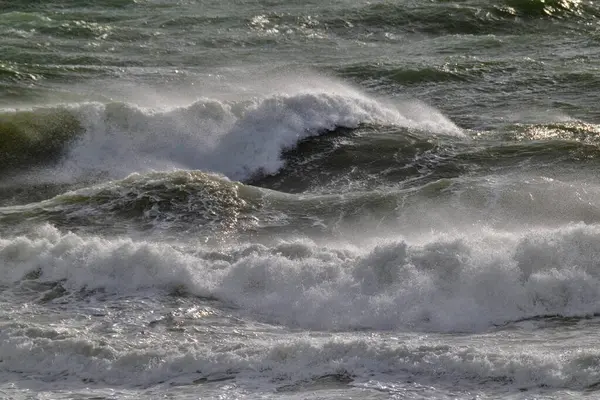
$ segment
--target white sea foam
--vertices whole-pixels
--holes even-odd
[[[595,386],[600,380],[595,328],[578,325],[577,332],[592,330],[590,337],[566,330],[566,339],[546,343],[544,330],[521,331],[524,322],[510,326],[519,330],[498,330],[495,325],[542,315],[586,316],[600,312],[600,227],[580,224],[553,229],[514,232],[482,231],[455,237],[440,235],[414,241],[397,238],[358,248],[340,244],[317,244],[307,239],[268,245],[238,244],[214,249],[193,243],[172,245],[121,238],[110,239],[63,232],[49,225],[40,226],[26,235],[0,237],[0,301],[5,301],[0,326],[0,380],[25,381],[36,390],[44,389],[43,382],[52,382],[53,387],[120,388],[135,390],[160,385],[175,387],[232,377],[238,386],[259,388],[260,393],[333,375],[352,378],[359,387],[403,386],[407,380],[444,389],[460,383],[460,388],[558,388],[580,390]],[[153,322],[161,317],[166,292],[184,292],[210,298],[213,316],[188,317],[194,321],[179,331]],[[35,296],[36,285],[57,282],[65,289],[45,297],[45,304],[18,301],[19,296]],[[441,335],[430,331],[455,332],[478,331],[470,335]],[[182,304],[206,304],[204,299],[186,298]],[[122,299],[134,299],[144,307],[126,305]],[[301,332],[297,328],[322,330],[327,332]],[[18,321],[11,314],[14,307],[19,307]],[[93,307],[101,307],[100,313],[89,313]],[[284,325],[272,327],[261,322]]]
[[[329,375],[349,376],[359,384],[371,379],[402,384],[407,379],[441,387],[461,382],[462,387],[486,384],[524,388],[544,387],[583,389],[600,381],[600,372],[596,366],[599,354],[590,347],[566,354],[542,346],[513,343],[503,348],[460,344],[454,340],[449,344],[438,339],[410,339],[402,340],[377,336],[359,338],[360,334],[323,338],[293,335],[283,338],[233,340],[211,344],[206,336],[199,340],[187,340],[184,346],[172,335],[139,335],[135,346],[121,345],[117,341],[79,332],[63,332],[37,326],[5,324],[0,332],[0,355],[3,361],[0,371],[15,373],[42,381],[68,380],[71,387],[80,384],[119,387],[148,387],[164,383],[181,385],[192,384],[202,379],[211,380],[236,377],[238,384],[250,383],[254,386],[280,387]]]
[[[346,86],[321,80],[321,87],[308,85],[303,88],[291,84],[286,88],[279,86],[278,92],[253,96],[245,100],[200,99],[190,105],[173,109],[163,108],[146,109],[123,103],[77,105],[73,110],[79,115],[86,132],[83,137],[72,146],[61,168],[52,172],[66,177],[103,173],[113,177],[121,177],[132,172],[178,168],[206,170],[223,174],[232,179],[245,179],[257,172],[274,173],[284,164],[279,155],[283,149],[292,147],[302,139],[341,127],[355,128],[362,124],[372,124],[403,127],[450,135],[462,135],[460,129],[434,109],[415,102],[394,105],[374,99]]]
[[[101,288],[110,293],[128,294],[140,290],[184,290],[194,295],[215,298],[227,304],[236,306],[253,318],[283,325],[321,330],[368,329],[397,329],[445,331],[481,331],[499,324],[542,315],[585,316],[600,313],[600,226],[575,225],[558,229],[533,231],[516,234],[490,232],[458,237],[432,237],[420,244],[396,240],[360,249],[345,246],[321,246],[309,241],[283,243],[269,247],[260,245],[242,245],[220,250],[174,247],[165,244],[64,234],[49,226],[42,227],[33,235],[0,239],[0,281],[11,286],[32,271],[39,271],[39,282],[59,282],[69,291]]]

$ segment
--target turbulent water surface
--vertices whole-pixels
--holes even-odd
[[[18,399],[194,399],[198,398],[377,399],[550,399],[600,397],[600,179],[600,3],[589,0],[399,0],[395,1],[199,0],[0,0],[0,397]]]

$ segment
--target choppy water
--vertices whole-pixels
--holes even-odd
[[[368,1],[178,1],[144,0],[63,1],[0,0],[0,396],[18,399],[260,398],[545,399],[597,397],[600,384],[599,318],[600,312],[600,149],[600,4],[594,1],[562,0]]]

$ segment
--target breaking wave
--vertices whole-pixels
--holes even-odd
[[[257,384],[279,392],[291,392],[323,382],[367,388],[393,393],[394,383],[406,381],[417,382],[422,385],[451,386],[459,384],[476,389],[481,384],[504,390],[509,387],[527,390],[536,387],[582,389],[596,389],[600,376],[598,369],[598,352],[588,348],[562,355],[540,351],[532,352],[531,347],[516,346],[510,350],[492,348],[483,349],[472,346],[453,346],[440,341],[428,341],[426,345],[420,340],[391,340],[387,343],[375,340],[346,338],[320,340],[304,338],[289,338],[285,340],[259,340],[250,338],[227,345],[222,344],[209,346],[201,341],[182,343],[165,342],[151,335],[143,338],[143,343],[148,347],[142,350],[132,346],[109,346],[100,338],[89,337],[79,338],[59,329],[39,325],[5,324],[1,332],[0,355],[3,359],[2,368],[10,363],[10,372],[47,380],[66,379],[74,386],[95,384],[125,387],[150,387],[166,383],[170,387],[188,385],[199,385],[236,379],[236,385]],[[406,394],[406,387],[398,389]],[[388,388],[381,382],[390,382]]]
[[[200,100],[189,106],[165,111],[148,110],[122,103],[76,105],[67,107],[27,111],[5,112],[0,118],[0,132],[5,139],[0,144],[0,150],[5,156],[0,167],[16,169],[43,161],[60,161],[58,167],[51,172],[53,176],[101,175],[120,178],[133,172],[175,169],[204,170],[223,174],[231,179],[244,180],[258,174],[273,174],[285,164],[280,155],[283,150],[295,147],[300,140],[340,128],[356,128],[363,125],[394,126],[445,134],[461,135],[460,129],[436,111],[423,105],[413,105],[405,111],[370,98],[350,89],[335,92],[301,92],[235,102]]]
[[[45,226],[30,235],[0,238],[0,279],[2,284],[13,285],[32,280],[48,283],[58,282],[65,291],[102,290],[109,293],[128,294],[142,290],[164,290],[217,299],[227,305],[233,305],[259,320],[294,327],[322,330],[370,329],[457,332],[481,331],[510,322],[541,316],[585,317],[600,313],[600,269],[597,262],[600,256],[600,230],[598,226],[574,225],[557,229],[535,230],[518,234],[493,231],[433,237],[416,242],[398,239],[365,246],[363,250],[348,246],[320,246],[309,240],[287,241],[270,245],[234,245],[216,250],[192,244],[190,248],[130,239],[110,239],[59,232],[56,228]]]

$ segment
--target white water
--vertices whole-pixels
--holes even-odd
[[[399,238],[359,249],[349,245],[319,245],[310,241],[286,242],[269,247],[261,245],[237,245],[216,250],[193,243],[187,246],[83,236],[74,233],[62,234],[53,227],[45,226],[32,235],[0,239],[0,283],[14,287],[27,273],[39,270],[38,282],[60,282],[70,292],[99,289],[115,295],[129,295],[147,290],[181,290],[197,296],[215,299],[238,308],[253,319],[293,327],[321,330],[360,329],[459,332],[478,332],[513,321],[540,316],[552,315],[585,317],[600,313],[600,269],[597,261],[600,257],[600,229],[596,226],[575,225],[558,229],[516,233],[488,232],[475,236],[435,236],[422,243],[411,243],[409,238]]]
[[[228,398],[270,394],[279,389],[291,395],[323,386],[324,393],[336,398],[337,387],[344,395],[403,396],[410,398],[451,397],[456,384],[461,388],[454,396],[467,397],[483,385],[488,396],[506,391],[583,390],[600,382],[600,354],[597,349],[597,319],[558,320],[530,318],[540,315],[589,316],[600,311],[597,259],[600,255],[600,227],[576,225],[559,229],[516,233],[488,232],[481,236],[430,237],[428,241],[411,243],[398,239],[360,248],[338,244],[317,244],[306,240],[269,245],[234,245],[216,250],[193,243],[176,245],[62,233],[47,224],[25,236],[0,238],[0,285],[5,288],[0,297],[0,379],[57,398],[61,387],[95,397],[110,389],[113,397],[126,398],[173,390],[185,397],[194,389]],[[13,388],[0,384],[3,393],[15,393]],[[57,291],[56,281],[67,291]]]
[[[289,333],[283,334],[248,325],[242,336],[230,327],[211,332],[187,325],[187,331],[176,333],[159,328],[146,328],[140,323],[137,332],[127,331],[108,318],[95,316],[91,319],[97,324],[82,324],[81,328],[51,328],[30,324],[4,324],[0,354],[10,369],[3,369],[2,373],[19,373],[33,380],[55,380],[65,375],[76,388],[81,382],[123,388],[143,388],[173,384],[191,384],[200,379],[215,381],[226,377],[235,378],[242,385],[272,389],[333,374],[344,374],[352,377],[355,384],[364,384],[371,379],[388,383],[413,379],[422,384],[437,382],[439,386],[450,386],[459,379],[466,388],[485,382],[515,388],[534,388],[541,385],[556,388],[583,389],[599,381],[600,375],[597,360],[600,355],[591,342],[583,340],[578,351],[567,351],[574,343],[565,341],[563,350],[553,343],[543,343],[543,334],[533,338],[530,331],[510,334],[490,334],[473,338],[470,342],[451,337],[417,337],[413,335],[360,334],[356,333],[334,334],[329,338],[321,338],[311,335]],[[485,344],[485,340],[499,343],[495,348]],[[143,322],[149,315],[140,313],[138,322]],[[138,342],[134,347],[123,339],[126,334],[129,341]],[[102,332],[97,328],[103,323],[107,331]],[[109,336],[103,340],[102,333]]]

